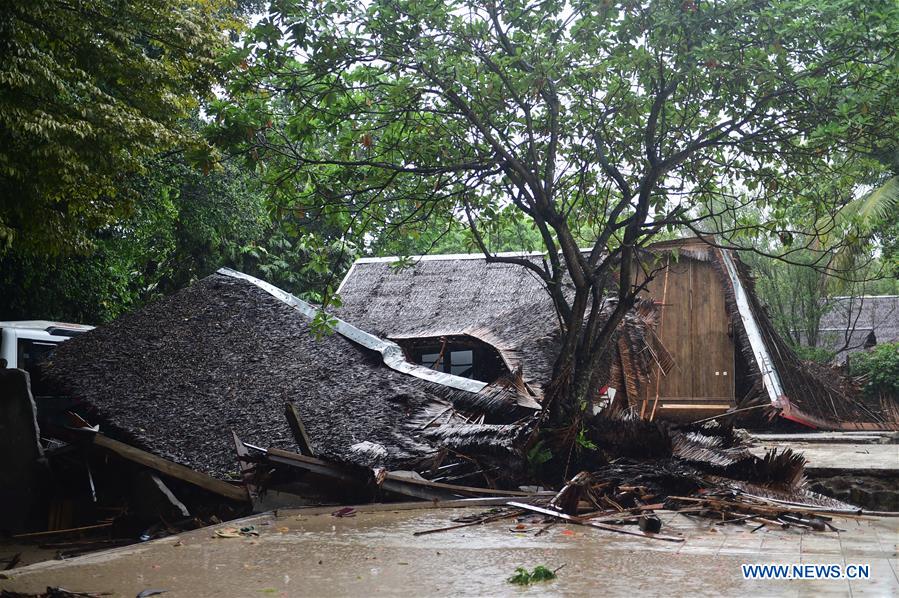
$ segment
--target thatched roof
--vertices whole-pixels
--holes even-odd
[[[481,395],[439,385],[387,368],[380,355],[336,333],[317,339],[310,331],[309,320],[290,306],[248,281],[215,273],[182,291],[63,344],[44,367],[46,375],[64,392],[87,403],[91,411],[90,418],[106,432],[166,458],[216,476],[224,476],[237,467],[229,429],[234,429],[240,438],[252,444],[294,450],[298,449],[284,416],[285,402],[295,403],[318,457],[367,465],[403,466],[436,452],[439,445],[426,439],[411,422],[419,422],[458,399],[477,404]],[[495,391],[484,395],[499,412],[505,409]],[[373,453],[358,447],[383,446]]]
[[[412,267],[395,269],[395,258],[360,259],[353,266],[341,285],[340,292],[344,304],[335,312],[341,317],[380,336],[393,339],[469,335],[496,347],[514,370],[520,364],[524,380],[536,388],[548,381],[558,348],[556,341],[558,324],[550,298],[538,279],[518,264],[488,263],[483,255],[427,256],[418,258]]]
[[[822,346],[835,351],[845,349],[838,357],[838,361],[845,362],[847,355],[864,349],[869,341],[879,344],[899,342],[899,296],[895,295],[872,296],[835,297],[831,310],[822,317],[819,326],[819,339]]]

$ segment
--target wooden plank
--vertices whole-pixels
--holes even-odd
[[[735,352],[733,339],[728,335],[729,323],[720,276],[710,263],[697,263],[693,271],[694,299],[694,310],[693,333],[697,349],[696,358],[701,367],[696,368],[694,392],[694,397],[725,397],[732,402],[734,397]]]
[[[727,410],[731,408],[731,403],[721,403],[717,404],[711,403],[666,403],[661,405],[660,409],[667,410]]]
[[[194,485],[229,499],[241,502],[247,502],[246,490],[171,461],[97,433],[93,438],[93,445],[108,450],[125,459],[154,470],[166,475]]]
[[[285,406],[285,414],[294,437],[299,447],[301,454],[314,458],[314,453],[304,425],[294,404],[288,401]]]
[[[509,496],[501,497],[472,498],[437,501],[427,501],[387,502],[350,505],[359,513],[392,512],[415,510],[453,508],[465,508],[491,506],[504,506],[511,500],[516,500],[520,502],[527,502],[531,500],[545,500],[553,496],[555,492],[543,492],[526,498]],[[348,505],[327,505],[323,506],[292,507],[276,509],[274,513],[277,519],[293,517],[299,515],[318,515],[331,513],[338,507]]]
[[[654,280],[653,283],[657,288],[652,289],[652,295],[656,298],[660,298],[664,291],[666,307],[663,311],[660,324],[660,339],[675,359],[676,365],[661,381],[659,392],[660,400],[673,396],[692,396],[692,368],[694,364],[691,347],[690,330],[691,315],[690,304],[690,265],[692,259],[669,264],[669,277],[667,289],[657,287],[661,284],[664,288],[664,281]]]
[[[321,475],[352,484],[363,485],[370,481],[370,472],[368,478],[357,472],[353,472],[344,467],[316,458],[274,448],[268,448],[265,454],[270,461],[296,467]]]
[[[232,428],[231,432],[235,446],[235,450],[237,455],[238,464],[247,494],[247,498],[250,502],[254,502],[254,496],[258,495],[255,485],[253,483],[253,464],[247,459],[249,452],[245,445],[239,438]]]
[[[663,322],[665,307],[667,299],[668,283],[671,269],[670,266],[671,258],[670,254],[666,256],[666,264],[663,284],[662,299],[660,310],[659,324],[657,334],[661,334]],[[661,388],[660,387],[661,380],[664,376],[661,366],[656,366],[655,394],[651,412],[648,420],[653,421],[658,408]],[[648,394],[649,390],[647,390],[647,399],[643,403],[643,408],[640,415],[641,419],[644,419],[646,406],[648,402]]]
[[[451,500],[459,496],[516,496],[525,497],[532,496],[532,493],[518,491],[502,490],[464,486],[415,479],[388,472],[384,476],[379,485],[384,490],[424,500]],[[367,484],[372,477],[364,478],[364,474],[373,475],[366,471],[357,473],[346,468],[323,460],[279,449],[271,448],[266,450],[268,459],[275,462],[297,467],[342,481],[357,484]]]
[[[388,473],[385,478],[385,482],[389,480],[401,482],[405,484],[445,490],[458,494],[470,494],[478,496],[516,496],[525,497],[534,495],[533,493],[520,491],[504,490],[456,485],[424,480],[419,480],[400,476],[394,473]]]
[[[372,471],[361,469],[354,472],[348,468],[315,458],[273,448],[267,450],[266,456],[271,461],[298,468],[320,475],[326,476],[351,485],[364,486],[374,481]],[[379,485],[384,490],[423,500],[442,500],[452,499],[457,496],[444,489],[435,489],[407,483],[411,481],[388,473]]]
[[[545,508],[523,503],[515,502],[508,502],[507,505],[530,511],[559,518],[572,523],[593,527],[607,531],[657,540],[673,542],[683,542],[685,538],[664,535],[628,529],[596,522]]]
[[[62,535],[74,533],[82,533],[82,532],[108,528],[112,526],[113,522],[104,523],[67,529],[51,530],[47,531],[24,533],[10,536],[15,539],[41,538],[49,536]]]

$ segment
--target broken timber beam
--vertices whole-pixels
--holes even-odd
[[[310,440],[305,429],[304,425],[294,404],[288,401],[285,405],[285,415],[294,437],[300,449],[300,453],[310,457],[314,457],[314,453],[311,444]]]
[[[367,470],[360,472],[316,458],[274,448],[270,448],[264,451],[269,461],[303,469],[318,474],[356,485],[376,484],[383,490],[422,500],[436,501],[451,500],[467,496],[502,496],[506,497],[515,496],[525,497],[532,496],[532,493],[454,485],[415,479],[389,472],[379,477],[380,483],[375,480],[374,474]]]
[[[370,480],[360,478],[360,475],[344,467],[316,458],[275,448],[265,449],[265,455],[269,461],[302,469],[314,473],[352,484],[364,484]]]
[[[232,428],[231,432],[235,446],[235,450],[237,455],[238,464],[246,491],[246,498],[253,504],[254,498],[257,494],[257,490],[253,482],[253,465],[249,460],[249,451]]]
[[[393,473],[388,473],[380,486],[384,489],[408,494],[410,487],[420,487],[445,490],[457,495],[492,496],[519,496],[523,497],[532,496],[533,493],[520,491],[504,490],[466,486],[463,486],[410,478]],[[404,488],[405,492],[398,490],[394,490],[394,488]]]
[[[127,460],[149,468],[163,474],[197,486],[203,489],[229,499],[244,503],[248,501],[245,489],[231,484],[142,450],[97,433],[93,435],[93,445],[109,451]]]
[[[349,468],[311,457],[274,448],[270,448],[265,452],[269,461],[303,469],[313,473],[325,476],[354,485],[375,485],[374,474],[369,470],[355,472]],[[392,474],[388,474],[379,486],[385,490],[424,500],[444,500],[456,497],[448,492],[439,490],[435,491],[413,485],[403,484],[404,479],[388,479]]]

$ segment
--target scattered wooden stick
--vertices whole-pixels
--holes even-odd
[[[699,498],[691,497],[669,496],[670,499],[704,504],[716,507],[728,507],[732,509],[740,509],[765,515],[776,515],[784,513],[798,513],[819,516],[833,515],[856,520],[871,520],[872,517],[855,514],[856,510],[851,512],[843,510],[820,508],[804,508],[787,505],[759,504],[733,501],[719,498]]]
[[[572,523],[593,527],[607,531],[651,539],[674,542],[684,542],[683,538],[650,533],[634,530],[620,528],[613,526],[595,522],[552,510],[522,503],[512,502],[508,502],[507,504],[514,507],[547,515],[559,518]]]
[[[75,533],[111,527],[114,522],[106,522],[106,523],[67,529],[43,531],[18,534],[11,536],[12,538],[17,539],[39,538],[42,537]]]
[[[521,515],[523,512],[521,509],[516,511],[487,517],[473,522],[463,523],[452,526],[414,532],[412,536],[418,536],[425,535],[458,529],[487,523],[507,519]]]
[[[551,521],[543,526],[542,528],[535,533],[535,537],[536,537],[540,536],[549,531],[550,528],[554,526],[559,522],[555,521]]]

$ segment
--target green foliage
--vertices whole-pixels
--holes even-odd
[[[887,343],[878,346],[867,352],[853,354],[850,358],[850,371],[853,376],[863,376],[867,379],[863,390],[869,397],[876,398],[882,395],[899,397],[899,343]]]
[[[531,573],[525,567],[517,567],[514,573],[507,581],[510,583],[518,585],[528,585],[533,583],[552,580],[556,578],[556,573],[552,570],[539,564]]]
[[[106,322],[159,296],[170,294],[225,265],[264,279],[316,304],[329,299],[325,307],[337,307],[340,299],[333,291],[355,254],[351,247],[338,241],[322,248],[321,237],[302,232],[287,216],[279,220],[271,213],[254,177],[231,164],[205,174],[179,159],[171,158],[148,162],[146,175],[129,179],[125,184],[139,197],[129,214],[112,225],[83,232],[87,245],[80,252],[58,255],[14,248],[0,256],[0,319],[28,319],[43,318],[96,324]]]
[[[801,345],[797,345],[792,347],[800,359],[816,362],[822,364],[828,364],[832,362],[835,356],[834,352],[822,347],[810,347]]]
[[[88,243],[83,250],[65,255],[36,252],[16,247],[0,257],[0,316],[4,319],[27,319],[44,318],[97,324],[106,322],[162,294],[169,294],[225,264],[253,269],[255,264],[241,253],[240,247],[267,237],[268,218],[262,198],[251,180],[231,167],[205,175],[179,160],[154,160],[148,167],[146,176],[134,177],[125,184],[139,196],[133,210],[114,225],[82,232]]]
[[[280,0],[222,63],[231,68],[228,94],[209,107],[216,122],[211,137],[246,156],[266,182],[276,209],[312,214],[329,240],[350,239],[363,251],[404,255],[448,247],[494,251],[506,245],[554,251],[585,241],[612,253],[682,231],[689,215],[689,230],[732,232],[712,224],[714,209],[726,197],[759,207],[754,220],[745,220],[737,209],[730,221],[764,239],[787,238],[796,218],[836,212],[843,200],[807,192],[813,183],[844,183],[885,139],[896,138],[899,85],[894,73],[899,61],[889,41],[899,34],[899,9],[892,0],[830,2],[795,0],[773,4],[742,0],[708,3],[663,2],[541,3],[538,9],[516,0],[499,4],[481,0],[343,2],[339,1]],[[566,253],[568,272],[581,267]]]
[[[552,459],[552,452],[545,444],[543,440],[540,440],[527,451],[526,457],[529,469],[534,473],[537,473],[543,465]]]
[[[598,448],[594,442],[587,438],[585,428],[582,427],[579,431],[576,437],[575,441],[577,445],[584,449],[594,451]]]
[[[206,145],[186,127],[184,119],[208,96],[219,72],[215,59],[225,45],[225,29],[240,26],[230,18],[227,0],[87,0],[71,3],[52,0],[8,1],[3,2],[0,26],[0,53],[5,57],[0,66],[0,252],[14,245],[39,254],[88,247],[91,233],[125,216],[138,196],[127,187],[128,178],[145,171],[147,157],[178,146],[194,161],[206,160]]]
[[[275,2],[269,13],[225,62],[236,66],[230,87],[233,99],[214,103],[213,110],[221,126],[216,138],[247,150],[265,171],[269,181],[294,206],[340,205],[325,217],[360,238],[366,233],[384,240],[386,228],[400,228],[392,243],[421,240],[418,249],[465,220],[460,209],[469,205],[485,239],[522,187],[534,185],[524,170],[541,180],[554,173],[547,190],[579,237],[592,242],[602,230],[621,192],[602,156],[634,191],[654,162],[664,164],[665,186],[656,174],[649,188],[651,208],[662,216],[678,202],[683,210],[704,206],[741,183],[770,208],[759,228],[767,233],[786,218],[787,206],[814,207],[802,192],[809,180],[821,175],[836,139],[854,139],[840,161],[851,163],[897,124],[885,106],[895,104],[895,54],[882,43],[897,31],[895,3],[789,1],[773,5],[737,0],[714,4],[665,2],[545,3],[534,11],[521,2],[437,1],[353,3],[292,1]],[[653,233],[670,232],[673,220]]]
[[[311,323],[310,328],[314,336],[318,339],[320,339],[325,336],[331,334],[336,323],[336,319],[329,315],[323,310],[318,310]]]

